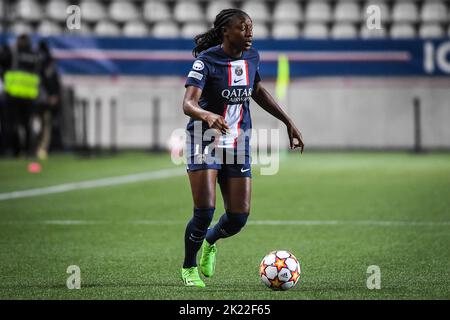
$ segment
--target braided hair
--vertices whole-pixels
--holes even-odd
[[[193,56],[196,57],[203,51],[214,46],[221,44],[223,41],[223,27],[227,26],[232,19],[236,16],[240,16],[249,17],[248,14],[241,10],[237,9],[224,9],[217,15],[213,24],[213,28],[202,34],[195,36],[194,41],[196,45],[192,52]]]

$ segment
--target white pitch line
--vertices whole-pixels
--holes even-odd
[[[77,190],[94,188],[118,185],[159,179],[185,175],[187,171],[177,168],[173,169],[166,169],[143,173],[129,175],[92,180],[70,183],[63,184],[47,187],[4,193],[0,193],[0,201],[22,198],[52,194],[72,191]]]
[[[42,224],[53,225],[94,225],[108,223],[105,221],[97,221],[79,220],[46,220],[41,222]]]
[[[342,221],[332,220],[256,220],[254,221],[249,221],[248,224],[259,225],[283,225],[281,226],[290,225],[335,225],[340,223]]]
[[[409,227],[420,226],[450,226],[450,221],[393,221],[371,220],[284,220],[255,220],[248,222],[248,225],[259,226],[293,226],[297,225],[308,226],[338,225],[343,226],[347,225],[384,226],[390,227],[401,226]],[[127,224],[138,225],[152,225],[156,226],[179,225],[185,225],[188,221],[179,221],[147,220],[132,220],[117,222],[106,220],[52,220],[30,221],[19,221],[0,221],[0,224],[34,224],[57,225],[88,225],[111,224],[119,223],[121,225]]]
[[[368,220],[258,220],[254,221],[249,221],[249,224],[258,225],[280,225],[284,226],[295,225],[358,225],[381,226],[423,226],[446,225],[450,225],[450,221],[406,221],[404,220],[400,221],[396,221]]]

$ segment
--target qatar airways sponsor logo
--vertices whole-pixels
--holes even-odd
[[[223,98],[227,99],[229,102],[234,103],[241,103],[249,100],[252,94],[252,88],[240,88],[238,89],[224,89],[221,94]]]

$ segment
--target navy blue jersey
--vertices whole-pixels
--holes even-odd
[[[202,52],[195,61],[188,75],[186,82],[185,87],[194,86],[202,89],[202,94],[198,105],[203,109],[223,116],[230,128],[230,133],[221,136],[219,142],[219,147],[226,148],[236,148],[236,139],[242,130],[249,130],[252,126],[249,106],[254,84],[261,80],[258,71],[260,59],[259,54],[256,49],[252,48],[248,51],[244,51],[240,58],[235,58],[229,57],[219,44]],[[202,122],[199,120],[195,120],[191,118],[187,126],[187,130],[192,133],[194,129],[194,122]],[[202,123],[202,132],[208,129],[207,123]]]

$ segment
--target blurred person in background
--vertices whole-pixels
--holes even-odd
[[[0,146],[0,155],[7,155],[10,148],[10,143],[12,135],[11,122],[7,119],[9,119],[9,114],[6,102],[6,96],[5,96],[3,80],[7,65],[7,62],[11,55],[11,51],[9,46],[5,43],[3,43],[0,49],[0,77],[1,75],[0,84]]]
[[[59,105],[61,100],[60,81],[56,63],[52,56],[49,48],[47,44],[44,40],[40,40],[38,47],[38,51],[41,59],[41,82],[39,98],[39,113],[41,121],[41,130],[38,137],[37,148],[37,157],[41,160],[47,159],[50,146],[52,140],[58,144],[59,133],[55,133],[55,139],[52,139],[52,132],[54,127],[58,130],[58,126],[53,126],[53,120],[58,119]]]
[[[17,39],[12,49],[4,47],[0,56],[0,64],[3,71],[3,89],[5,94],[6,116],[5,123],[7,123],[7,127],[5,131],[7,148],[12,150],[14,156],[18,157],[22,153],[31,157],[35,155],[35,149],[33,139],[32,122],[32,115],[35,111],[37,99],[39,94],[40,78],[40,58],[38,53],[33,50],[31,39],[28,34],[21,34]],[[21,133],[21,128],[24,132],[24,140],[22,144]]]
[[[7,137],[8,123],[7,118],[6,105],[4,100],[3,87],[3,76],[4,72],[2,67],[0,64],[0,155],[2,155],[6,154],[7,150]],[[2,57],[3,53],[7,47],[3,45],[0,49],[0,61],[2,61]]]

